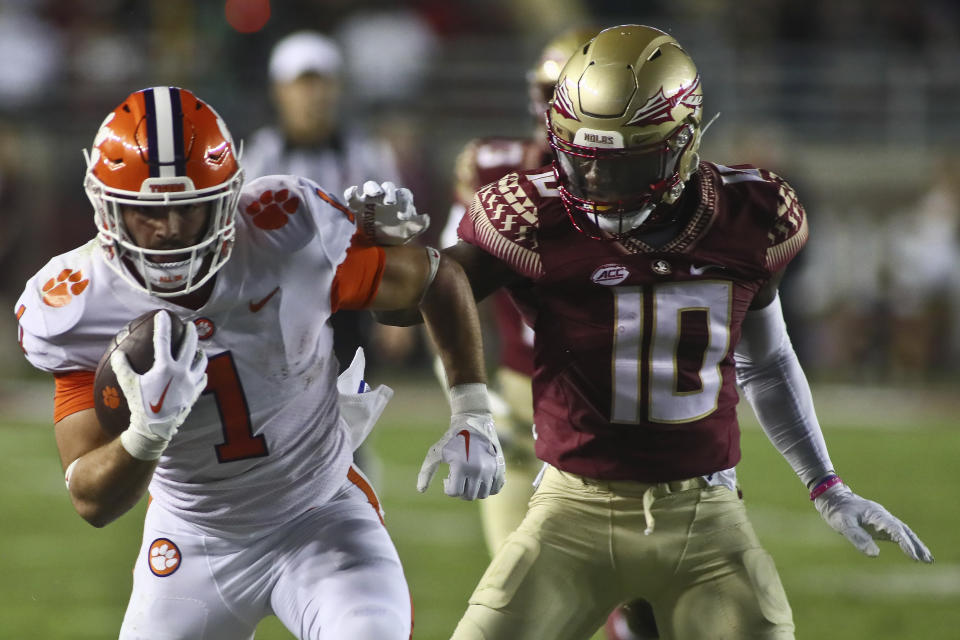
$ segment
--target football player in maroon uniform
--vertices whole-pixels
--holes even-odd
[[[786,267],[808,240],[805,211],[788,183],[768,170],[746,165],[728,167],[699,160],[703,91],[695,64],[672,36],[650,27],[627,25],[604,30],[576,52],[562,70],[548,114],[548,135],[555,154],[552,166],[514,172],[478,190],[459,228],[461,242],[445,251],[463,264],[478,299],[505,288],[534,332],[533,397],[537,456],[548,464],[524,520],[500,547],[453,635],[454,640],[579,640],[589,637],[618,603],[641,597],[652,604],[662,639],[794,638],[793,617],[774,564],[757,539],[738,495],[734,466],[739,462],[738,383],[766,433],[810,491],[810,498],[827,523],[868,556],[878,555],[876,540],[893,540],[912,559],[932,563],[933,557],[917,535],[880,505],[855,495],[836,475],[817,421],[808,384],[788,338],[776,289]]]
[[[508,292],[504,289],[493,293],[487,315],[494,322],[499,347],[497,352],[496,393],[491,396],[496,413],[496,421],[511,481],[496,495],[480,503],[481,518],[486,543],[491,555],[524,518],[533,488],[533,482],[542,465],[535,455],[532,435],[533,413],[531,378],[533,371],[533,331],[524,321]],[[458,155],[455,165],[455,200],[440,239],[444,247],[457,242],[457,229],[477,190],[509,173],[535,169],[551,162],[552,156],[544,120],[561,69],[572,54],[600,30],[592,27],[575,27],[558,34],[547,43],[527,75],[529,112],[535,125],[528,137],[487,137],[470,140]],[[606,623],[608,640],[651,640],[657,637],[649,605],[641,601],[616,611]]]

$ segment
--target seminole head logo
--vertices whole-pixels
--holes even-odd
[[[553,109],[563,117],[575,121],[580,121],[580,118],[576,115],[573,103],[570,97],[569,92],[567,79],[565,77],[557,86],[554,97],[553,104]]]
[[[637,110],[625,126],[635,125],[639,126],[660,124],[674,120],[672,112],[677,105],[682,105],[691,109],[695,109],[701,106],[703,97],[694,93],[701,86],[699,73],[689,85],[683,85],[668,98],[662,86],[653,96],[649,97],[645,104]]]

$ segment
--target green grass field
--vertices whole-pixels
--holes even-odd
[[[819,410],[833,460],[854,490],[885,505],[914,529],[935,553],[937,563],[924,567],[907,560],[895,545],[882,544],[880,558],[865,558],[822,522],[793,473],[746,415],[740,477],[754,526],[777,563],[792,603],[799,639],[888,640],[957,638],[960,627],[960,515],[956,495],[959,484],[953,471],[960,455],[960,432],[949,418],[960,403],[948,400],[902,402],[903,394],[827,392]],[[0,638],[20,640],[97,639],[116,637],[130,588],[132,559],[138,548],[143,505],[101,531],[88,526],[73,511],[62,482],[43,388],[24,395],[8,384],[0,389],[0,511]],[[386,511],[386,521],[404,562],[416,609],[415,639],[447,639],[487,561],[475,505],[444,497],[437,478],[426,496],[415,492],[415,478],[424,451],[445,428],[446,406],[431,379],[421,376],[397,384],[394,376],[386,379],[398,392],[372,438],[383,465],[378,488]],[[287,639],[291,637],[273,618],[260,625],[258,640]]]

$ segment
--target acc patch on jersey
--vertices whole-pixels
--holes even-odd
[[[628,278],[630,274],[629,269],[623,265],[611,263],[602,265],[595,270],[591,276],[591,281],[597,284],[607,286],[613,286],[619,284]]]
[[[182,558],[179,549],[175,543],[166,538],[158,538],[152,542],[147,552],[148,556],[147,559],[149,567],[152,573],[159,577],[166,577],[173,574],[180,566]]]

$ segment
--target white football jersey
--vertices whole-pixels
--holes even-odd
[[[168,309],[197,326],[201,344],[208,356],[208,385],[161,458],[150,487],[151,498],[187,521],[218,535],[243,535],[266,526],[275,526],[330,498],[342,485],[351,461],[352,447],[345,423],[339,418],[332,330],[327,321],[331,313],[331,284],[356,228],[346,210],[333,205],[311,180],[289,176],[267,176],[245,186],[237,215],[237,235],[232,257],[218,274],[210,299],[199,310],[186,309],[134,289],[109,268],[95,240],[53,259],[31,279],[17,304],[22,346],[31,364],[50,373],[94,369],[112,337],[130,320],[154,308]]]

